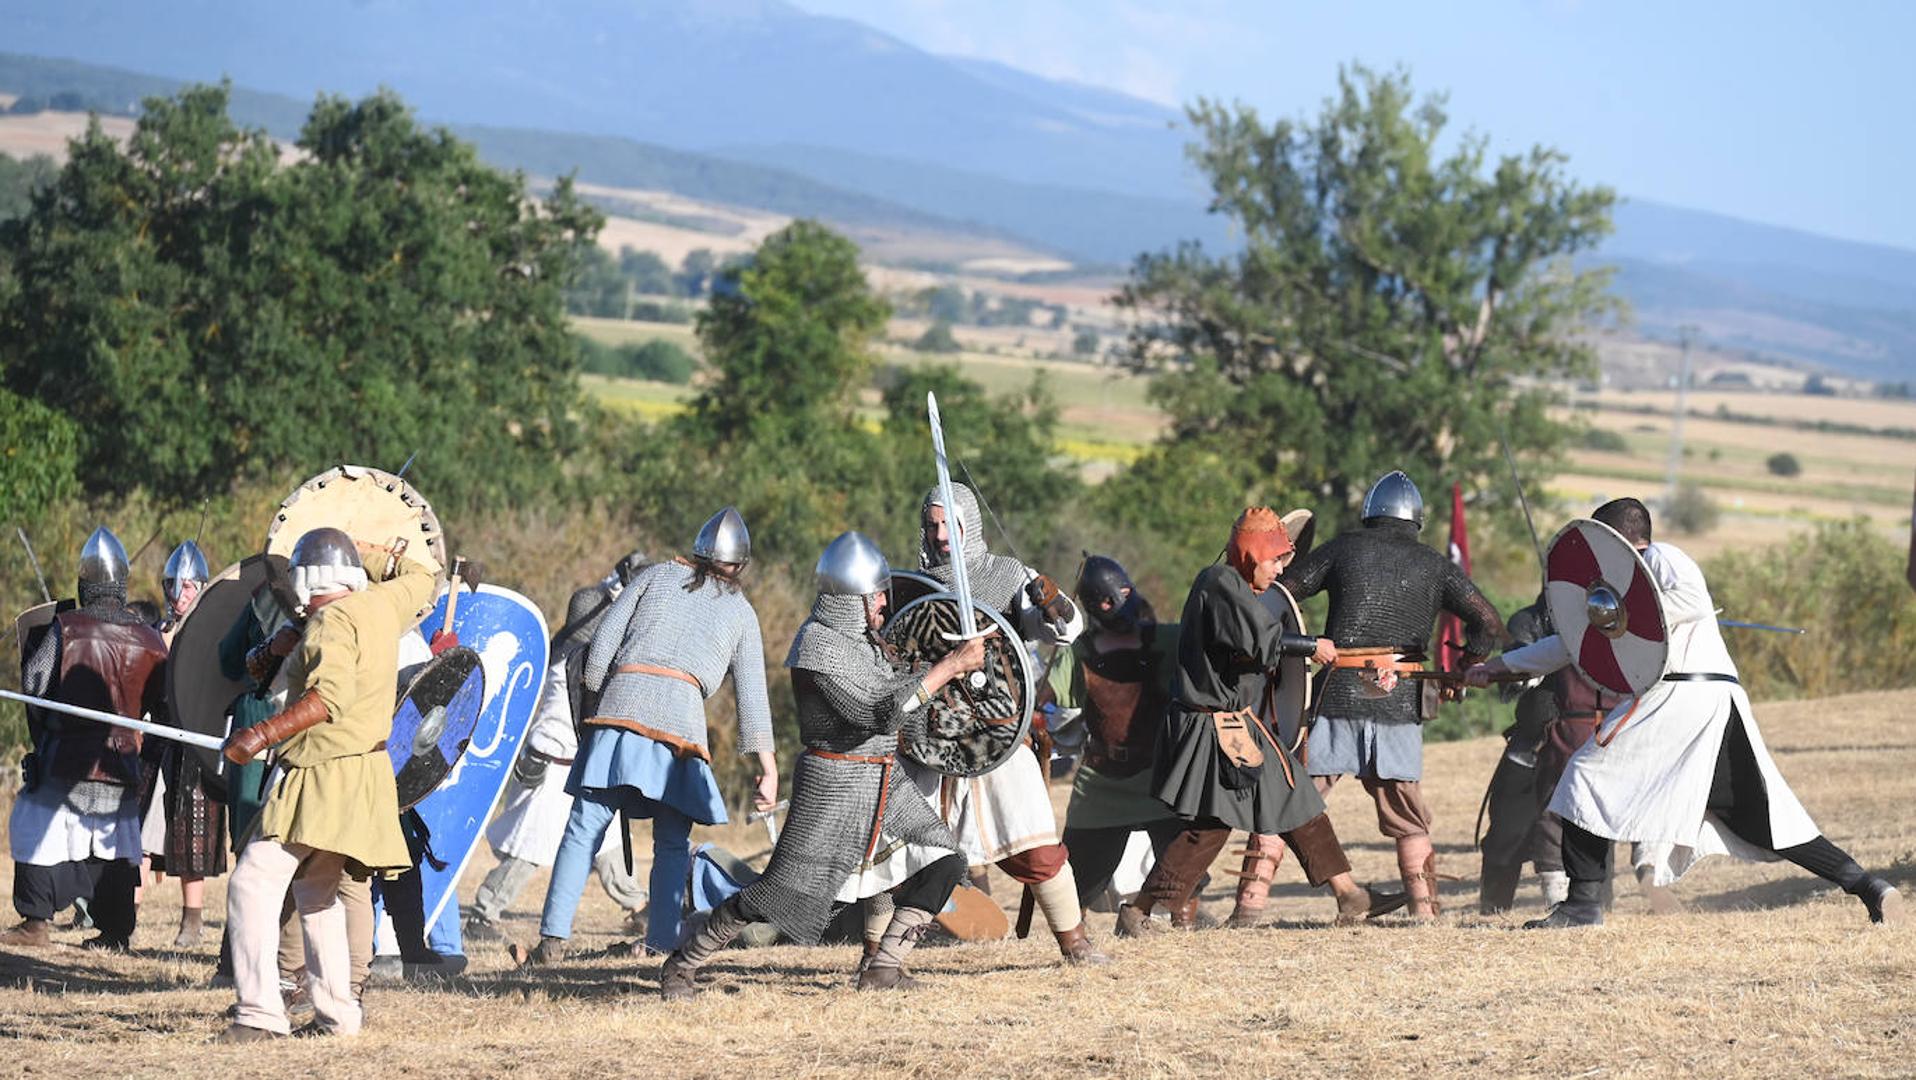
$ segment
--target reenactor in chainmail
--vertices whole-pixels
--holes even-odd
[[[992,864],[1027,888],[1038,909],[1043,911],[1066,963],[1108,963],[1085,933],[1075,876],[1060,838],[1047,781],[1048,757],[1027,744],[991,772],[972,778],[949,777],[910,761],[904,766],[926,798],[938,807],[974,869]],[[972,597],[976,605],[1005,614],[1030,644],[1069,646],[1083,630],[1084,617],[1075,604],[1049,579],[1015,559],[989,552],[978,497],[969,486],[953,483],[952,490]],[[947,586],[952,582],[950,517],[936,486],[921,500],[920,568]]]
[[[861,533],[847,531],[827,546],[816,567],[818,594],[810,615],[799,629],[785,664],[792,670],[803,753],[796,763],[788,817],[763,875],[715,909],[704,926],[668,958],[661,972],[661,990],[667,1001],[693,997],[697,970],[751,922],[774,923],[789,941],[816,945],[837,908],[889,890],[895,907],[874,955],[861,966],[856,986],[862,990],[908,988],[916,984],[902,967],[906,956],[966,871],[957,841],[897,767],[900,732],[923,726],[928,704],[945,683],[984,666],[984,640],[974,637],[921,673],[895,667],[891,649],[876,636],[888,606],[891,569],[873,542]],[[928,854],[898,885],[870,871],[882,838]]]
[[[131,730],[29,707],[28,716],[32,750],[21,766],[25,781],[9,819],[15,906],[24,922],[0,935],[0,945],[35,948],[51,946],[51,918],[78,900],[85,900],[98,935],[85,943],[87,947],[126,950],[136,922],[135,892],[141,855],[139,799],[141,735]],[[129,609],[126,599],[129,566],[123,545],[108,529],[98,528],[81,551],[77,608],[59,613],[25,654],[21,686],[27,694],[135,719],[163,708],[166,647],[159,633]]]
[[[728,506],[710,518],[696,536],[689,556],[646,567],[625,587],[593,637],[583,667],[584,701],[578,713],[583,732],[565,789],[575,797],[554,864],[536,947],[513,952],[522,962],[549,963],[562,959],[591,865],[615,817],[652,819],[653,847],[646,949],[665,954],[678,945],[691,856],[689,839],[693,824],[724,824],[729,816],[711,764],[704,702],[719,691],[728,673],[735,683],[739,754],[757,759],[755,804],[761,811],[775,805],[778,777],[758,618],[739,582],[750,557],[750,537],[739,511]]]
[[[1392,471],[1374,484],[1364,501],[1362,529],[1346,532],[1297,560],[1281,580],[1298,602],[1328,589],[1330,600],[1325,632],[1343,655],[1325,681],[1309,742],[1307,767],[1320,792],[1326,793],[1340,776],[1355,775],[1375,801],[1380,831],[1394,841],[1412,917],[1428,920],[1438,913],[1436,862],[1430,834],[1431,815],[1421,791],[1423,702],[1420,682],[1388,675],[1375,681],[1358,671],[1366,659],[1352,650],[1385,648],[1409,654],[1426,654],[1438,614],[1446,611],[1461,618],[1466,636],[1464,651],[1468,664],[1481,660],[1504,638],[1502,617],[1457,564],[1418,540],[1425,516],[1422,496],[1406,474]]]

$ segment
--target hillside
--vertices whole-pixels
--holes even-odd
[[[102,107],[126,109],[138,95],[227,74],[238,84],[236,116],[289,135],[316,89],[360,94],[388,84],[427,117],[477,141],[495,163],[551,176],[576,168],[586,180],[839,223],[981,237],[1108,268],[1191,237],[1219,250],[1234,243],[1228,224],[1205,213],[1206,193],[1184,158],[1177,111],[1111,91],[1048,79],[987,62],[935,55],[850,21],[812,16],[777,0],[592,0],[555,9],[530,0],[317,1],[288,13],[233,0],[188,0],[160,7],[123,0],[74,0],[9,14],[7,48],[86,62],[0,57],[0,92],[41,95],[79,88]],[[1697,326],[1706,342],[1761,360],[1808,365],[1866,379],[1901,381],[1916,365],[1916,252],[1836,240],[1689,209],[1625,199],[1614,235],[1593,258],[1618,266],[1618,291],[1633,304],[1637,332],[1670,341],[1680,326]]]
[[[1708,860],[1676,886],[1686,914],[1655,918],[1626,877],[1608,927],[1537,936],[1512,929],[1539,909],[1536,887],[1527,879],[1513,917],[1477,917],[1472,827],[1484,782],[1504,745],[1490,738],[1429,747],[1425,787],[1435,819],[1446,912],[1434,927],[1394,919],[1351,931],[1327,928],[1330,901],[1306,886],[1290,858],[1279,868],[1271,906],[1279,927],[1111,941],[1109,915],[1092,914],[1089,926],[1116,962],[1105,969],[1062,970],[1041,921],[1030,939],[959,947],[929,941],[912,958],[925,989],[902,995],[859,995],[846,988],[852,946],[726,951],[709,968],[704,996],[670,1007],[657,1000],[657,960],[602,953],[621,938],[617,909],[593,886],[581,908],[574,946],[593,952],[552,969],[514,970],[500,945],[472,946],[470,972],[448,989],[372,989],[363,1036],[240,1048],[208,1047],[233,992],[207,988],[215,946],[169,950],[179,891],[169,883],[149,893],[131,957],[100,956],[74,947],[81,934],[62,930],[48,953],[0,952],[0,1029],[16,1048],[0,1072],[76,1074],[110,1056],[116,1077],[176,1076],[182,1060],[222,1077],[361,1072],[414,1076],[599,1076],[634,1071],[673,1076],[735,1076],[770,1069],[813,1076],[1208,1076],[1249,1071],[1261,1075],[1708,1075],[1716,1077],[1907,1074],[1911,1057],[1910,987],[1916,984],[1916,928],[1871,928],[1857,903],[1789,865]],[[1904,823],[1916,790],[1916,752],[1905,732],[1916,691],[1759,704],[1760,722],[1784,773],[1830,837],[1908,892],[1916,883],[1916,854]],[[1335,788],[1329,808],[1361,881],[1395,878],[1394,858],[1356,784]],[[750,858],[765,850],[764,832],[740,823],[696,834]],[[521,941],[534,934],[544,875],[527,888],[504,926]],[[1204,898],[1211,915],[1228,914],[1233,883],[1221,858]],[[224,879],[208,882],[207,917],[216,931],[224,919]],[[468,898],[492,858],[479,852],[461,889]],[[1018,893],[994,871],[994,899],[1013,907]]]

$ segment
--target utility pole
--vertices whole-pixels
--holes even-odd
[[[1684,324],[1677,329],[1681,353],[1680,371],[1677,384],[1675,410],[1673,416],[1670,451],[1667,473],[1667,484],[1664,508],[1666,512],[1675,506],[1683,457],[1683,431],[1691,373],[1691,348],[1697,329],[1694,325]]]

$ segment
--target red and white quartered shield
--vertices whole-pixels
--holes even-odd
[[[1545,560],[1545,594],[1549,615],[1581,675],[1609,691],[1638,697],[1663,677],[1668,655],[1667,628],[1654,578],[1635,547],[1609,526],[1595,520],[1579,519],[1567,524],[1552,541]]]

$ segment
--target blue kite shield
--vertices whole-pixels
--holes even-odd
[[[463,646],[476,652],[484,673],[484,703],[464,754],[456,762],[449,777],[415,807],[429,832],[432,858],[420,864],[426,925],[435,925],[449,903],[456,905],[456,886],[510,777],[511,768],[537,708],[547,669],[547,623],[536,605],[515,591],[483,583],[476,592],[461,592],[452,627]],[[422,621],[419,632],[428,636],[444,627],[447,604],[445,595]]]
[[[478,722],[485,697],[486,685],[479,655],[469,648],[452,649],[420,668],[400,700],[386,748],[393,765],[400,809],[404,810],[418,803],[450,777],[466,750]]]

